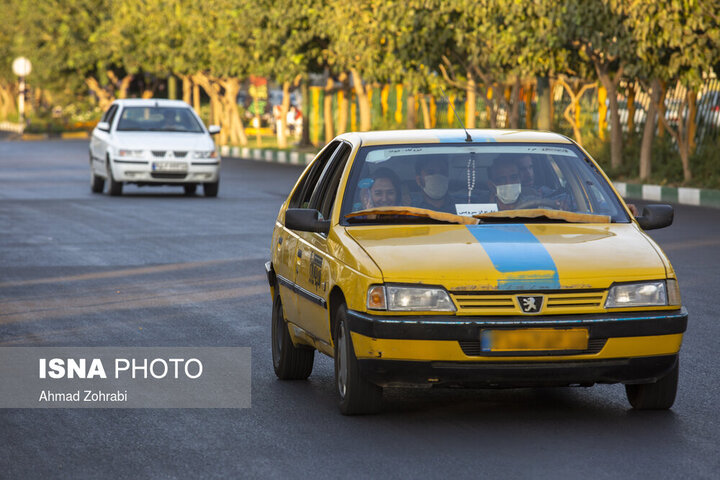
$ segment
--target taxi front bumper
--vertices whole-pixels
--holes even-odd
[[[356,356],[364,376],[373,382],[383,386],[402,385],[435,385],[474,384],[480,386],[590,385],[594,383],[646,383],[655,381],[674,367],[687,324],[688,312],[683,308],[669,311],[611,313],[592,315],[464,317],[456,316],[397,316],[375,315],[354,311],[348,311],[348,323]],[[522,352],[504,353],[484,351],[480,341],[483,329],[520,329],[527,328],[588,328],[588,349],[584,351]]]

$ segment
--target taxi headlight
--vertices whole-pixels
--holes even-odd
[[[144,155],[144,150],[140,149],[135,150],[129,149],[119,149],[118,152],[118,156],[123,157],[139,157]]]
[[[217,154],[216,150],[211,150],[207,151],[196,151],[193,153],[193,157],[196,158],[216,158]]]
[[[637,307],[648,306],[663,306],[668,305],[668,299],[665,281],[653,281],[649,282],[616,285],[610,288],[605,304],[605,308]]]
[[[368,292],[367,305],[369,309],[379,310],[400,311],[456,311],[456,307],[450,298],[446,290],[442,288],[387,285],[381,286],[371,286]]]

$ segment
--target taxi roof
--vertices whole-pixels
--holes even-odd
[[[181,100],[161,99],[119,99],[112,102],[123,106],[129,106],[152,107],[157,105],[159,107],[190,107],[187,103]]]
[[[417,130],[393,130],[385,131],[353,132],[340,135],[338,138],[363,145],[407,144],[436,143],[464,143],[466,139],[466,132],[462,129],[419,129]],[[469,129],[468,131],[474,143],[537,142],[571,144],[571,140],[564,136],[553,132],[525,130],[475,129]]]

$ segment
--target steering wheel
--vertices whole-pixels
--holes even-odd
[[[534,198],[531,198],[518,203],[512,209],[524,209],[531,208],[546,207],[552,209],[561,209],[560,200],[538,197]]]

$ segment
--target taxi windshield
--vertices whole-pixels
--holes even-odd
[[[595,166],[574,145],[532,143],[512,144],[494,144],[485,145],[450,144],[388,145],[362,147],[358,152],[347,183],[341,216],[346,224],[370,223],[408,223],[409,215],[353,215],[354,212],[387,207],[410,207],[463,216],[510,223],[556,221],[572,221],[573,215],[540,215],[536,212],[553,211],[609,217],[610,221],[626,223],[630,220],[615,194]],[[508,214],[483,215],[491,212],[507,212]],[[411,219],[417,223],[418,217]]]

